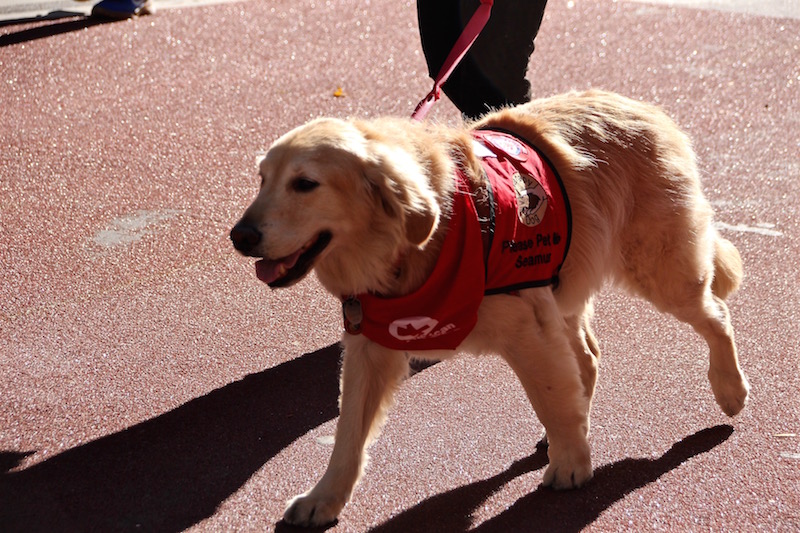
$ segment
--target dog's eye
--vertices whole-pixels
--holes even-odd
[[[294,191],[303,193],[312,191],[319,186],[319,183],[315,181],[305,177],[296,177],[291,183],[291,187]]]

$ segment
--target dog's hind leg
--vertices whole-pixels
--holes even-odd
[[[723,411],[730,417],[739,413],[745,405],[749,390],[749,385],[740,367],[727,305],[721,298],[713,295],[708,291],[703,302],[702,311],[692,310],[681,310],[674,313],[678,318],[692,325],[697,332],[704,337],[710,347],[708,378],[717,402]]]
[[[594,314],[593,302],[590,300],[584,307],[582,312],[566,319],[572,347],[577,357],[581,371],[581,378],[583,382],[586,395],[590,402],[593,398],[598,372],[599,361],[601,353],[599,345],[591,325]]]
[[[749,390],[749,385],[739,365],[733,330],[731,325],[728,307],[722,299],[712,294],[709,287],[705,287],[703,293],[693,300],[667,309],[678,319],[691,325],[706,341],[709,347],[709,363],[708,378],[717,403],[726,415],[733,416],[739,413],[745,405]]]
[[[595,364],[600,359],[601,351],[597,339],[591,326],[591,316],[585,314],[583,317],[583,325],[584,341],[587,347],[595,359]]]
[[[549,465],[544,475],[543,484],[558,489],[578,488],[593,476],[588,440],[590,395],[596,376],[596,365],[579,363],[575,352],[578,347],[581,354],[593,357],[583,336],[580,316],[565,322],[549,288],[524,290],[522,296],[501,296],[486,298],[481,309],[480,327],[491,328],[501,350],[501,354],[518,377],[547,435]]]
[[[660,243],[656,243],[657,235],[649,240],[650,250],[640,249],[636,261],[628,262],[625,279],[629,287],[649,300],[660,310],[671,313],[680,320],[689,324],[705,339],[710,349],[708,377],[717,403],[727,415],[734,416],[744,407],[748,395],[749,385],[740,367],[728,308],[722,298],[738,286],[741,278],[741,261],[735,247],[727,241],[717,242],[722,239],[712,227],[698,228],[683,233],[674,229],[669,237],[662,233]]]
[[[591,316],[591,311],[587,311],[584,315],[566,317],[567,329],[571,347],[577,358],[585,395],[590,403],[593,397],[597,379],[600,350],[595,336],[590,324]]]
[[[394,391],[408,373],[408,362],[404,353],[386,349],[361,336],[346,335],[341,383],[340,412],[333,451],[327,470],[316,486],[307,493],[297,496],[290,502],[284,515],[284,520],[290,524],[308,526],[320,526],[333,522],[349,499],[366,463],[366,448],[379,432],[391,403]]]

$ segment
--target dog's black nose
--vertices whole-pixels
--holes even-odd
[[[246,223],[240,222],[230,231],[230,238],[235,248],[242,253],[248,253],[262,240],[262,234],[258,229]]]

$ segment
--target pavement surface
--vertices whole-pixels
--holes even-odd
[[[389,0],[249,1],[160,10],[154,15],[117,23],[100,23],[56,6],[6,8],[0,35],[0,531],[291,531],[279,521],[287,498],[312,486],[326,467],[335,428],[341,322],[339,304],[311,277],[292,289],[272,292],[255,278],[252,261],[235,255],[226,234],[256,192],[255,160],[277,135],[315,116],[408,115],[430,86],[419,42],[414,2]],[[716,407],[706,378],[707,348],[689,328],[612,289],[597,301],[596,329],[604,353],[592,421],[594,480],[582,490],[560,493],[539,488],[547,457],[534,446],[542,429],[511,372],[497,359],[464,358],[430,367],[406,380],[381,438],[372,447],[368,471],[332,531],[800,531],[800,343],[798,310],[800,245],[800,21],[794,1],[778,13],[768,2],[738,3],[744,12],[625,1],[551,0],[528,72],[536,97],[593,85],[663,105],[695,139],[706,192],[716,210],[719,229],[741,250],[747,274],[742,290],[729,302],[743,366],[753,387],[749,405],[730,420]],[[443,99],[429,119],[457,124],[458,112]]]

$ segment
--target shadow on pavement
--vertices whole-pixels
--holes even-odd
[[[54,23],[38,26],[0,35],[0,48],[8,46],[32,41],[53,36],[82,30],[94,26],[117,21],[93,17],[87,17],[80,13],[64,12],[53,12],[45,16],[20,20],[0,21],[0,28],[12,25],[51,21]]]
[[[728,439],[734,430],[730,425],[720,425],[702,430],[681,440],[658,459],[627,459],[595,469],[594,478],[583,488],[573,491],[559,492],[542,487],[516,501],[511,507],[477,527],[473,527],[472,514],[493,494],[514,478],[543,467],[548,463],[545,449],[538,449],[533,455],[515,462],[506,470],[495,476],[431,497],[370,531],[384,533],[423,531],[502,533],[518,531],[534,532],[541,531],[578,532],[594,522],[601,513],[633,491],[655,481],[690,458],[709,451]]]
[[[181,531],[212,515],[218,507],[268,461],[302,435],[337,416],[338,380],[340,369],[340,346],[336,344],[246,377],[155,418],[75,448],[20,471],[11,471],[33,451],[0,451],[0,530],[5,531]],[[504,512],[473,528],[472,516],[485,500],[515,478],[546,466],[547,453],[543,447],[495,476],[431,497],[372,530],[383,533],[419,531],[489,532],[530,531],[580,531],[627,494],[654,481],[692,457],[709,451],[729,438],[734,428],[721,424],[683,438],[658,459],[627,459],[598,468],[592,481],[579,491],[558,492],[541,487],[520,499]],[[295,530],[279,522],[278,530]]]
[[[69,450],[24,470],[10,472],[29,452],[0,452],[0,530],[5,532],[26,531],[180,531],[212,515],[220,503],[236,491],[269,460],[306,432],[338,416],[338,385],[340,346],[336,344],[244,378],[187,403],[167,413],[119,432]]]

